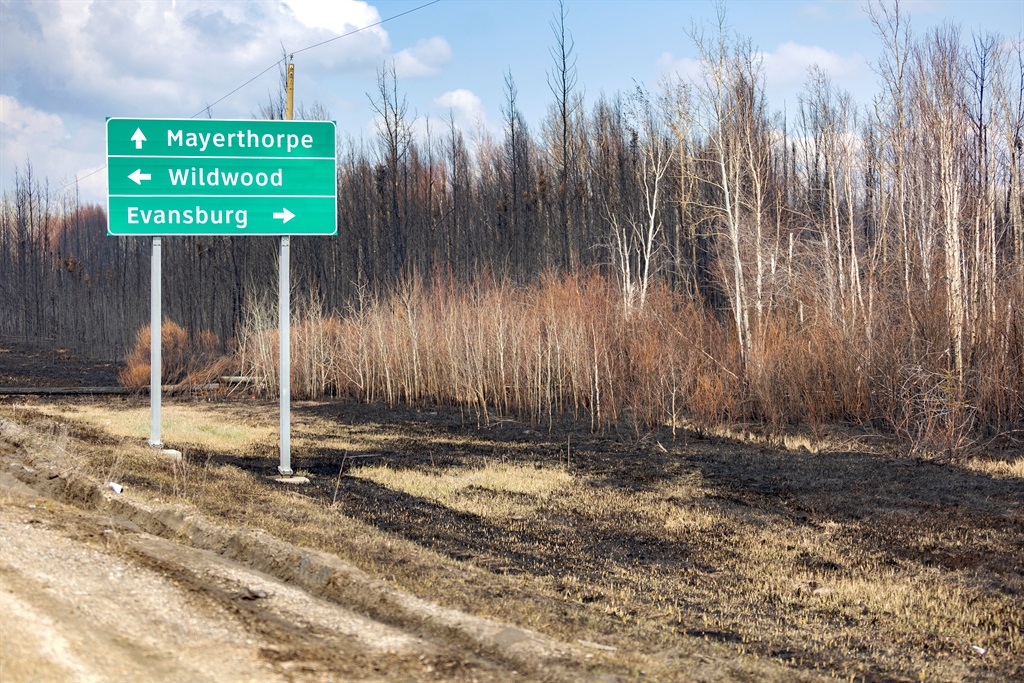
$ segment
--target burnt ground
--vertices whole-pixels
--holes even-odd
[[[555,576],[582,570],[609,557],[639,566],[648,563],[686,565],[689,555],[677,544],[635,533],[603,535],[597,543],[583,547],[576,529],[589,520],[581,510],[532,529],[529,523],[513,529],[488,525],[484,520],[348,475],[353,467],[384,463],[393,468],[466,468],[497,461],[565,466],[568,444],[568,468],[591,488],[631,494],[656,492],[659,484],[696,474],[715,490],[712,498],[729,507],[770,512],[796,525],[819,526],[826,521],[853,523],[886,520],[884,525],[864,527],[857,536],[895,564],[908,561],[954,569],[972,566],[1002,573],[1022,570],[1017,561],[1024,557],[1024,481],[962,470],[949,462],[856,452],[792,452],[691,435],[673,441],[670,431],[604,436],[583,433],[563,425],[554,430],[506,420],[485,428],[456,411],[415,411],[347,403],[327,403],[294,408],[293,439],[314,439],[321,421],[342,425],[353,433],[368,431],[389,437],[390,448],[375,446],[371,452],[310,446],[292,455],[292,467],[312,475],[310,494],[338,502],[342,509],[384,530],[426,543],[452,557],[491,556],[489,563]],[[903,539],[911,532],[923,531],[917,512],[927,516],[927,526],[939,532],[984,538],[987,531],[1008,523],[1015,532],[1016,556],[985,555],[970,541],[945,549],[906,545]],[[242,457],[197,451],[197,456],[271,476],[278,463],[275,445],[262,457]],[[344,484],[335,498],[339,470]],[[460,443],[447,441],[451,437],[473,437]],[[438,536],[437,525],[448,532]]]
[[[58,346],[48,348],[15,340],[0,338],[0,387],[118,387],[117,375],[121,367],[120,363],[110,360],[100,360],[81,356]]]
[[[705,680],[674,664],[674,653],[693,653],[694,640],[787,667],[795,675],[816,673],[867,681],[938,680],[996,681],[1024,679],[1024,478],[992,475],[955,461],[902,457],[897,449],[835,448],[826,452],[794,451],[664,430],[596,435],[573,424],[538,425],[506,419],[480,424],[476,416],[454,409],[422,411],[338,402],[294,404],[292,468],[310,477],[310,485],[290,492],[291,499],[374,529],[386,548],[337,539],[329,549],[413,592],[471,612],[528,624],[569,643],[579,635],[611,645],[638,679]],[[573,487],[548,500],[477,486],[459,492],[484,503],[511,498],[530,512],[511,516],[474,514],[363,476],[366,466],[439,474],[483,468],[492,462],[564,470],[572,475]],[[265,440],[242,452],[185,443],[186,461],[205,466],[208,477],[226,467],[264,483],[277,469],[277,442]],[[240,424],[275,421],[275,403],[235,399],[221,399],[203,409]],[[284,508],[275,514],[286,519],[271,532],[304,543],[302,514]],[[70,420],[73,436],[114,447],[124,438]],[[251,514],[226,501],[214,501],[205,510],[242,524]],[[147,471],[126,472],[125,485],[164,491]],[[981,455],[1013,463],[1022,453],[1012,448]],[[126,410],[144,410],[145,398],[115,401]],[[721,680],[750,678],[745,674],[722,667]],[[325,445],[329,437],[345,437],[347,447]]]
[[[1024,573],[1024,479],[992,476],[950,462],[852,450],[817,453],[791,451],[687,434],[673,440],[670,430],[594,435],[565,424],[549,428],[508,420],[493,420],[489,426],[457,410],[420,411],[332,402],[297,405],[293,410],[293,467],[312,479],[300,494],[396,537],[506,579],[538,581],[553,588],[575,609],[584,606],[613,616],[604,636],[617,629],[626,640],[647,641],[647,648],[671,647],[676,637],[696,637],[807,670],[866,680],[1006,680],[1023,675]],[[390,469],[440,473],[478,468],[495,462],[568,469],[579,487],[536,506],[534,513],[508,519],[471,514],[358,475],[361,467],[384,464]],[[243,456],[196,450],[195,458],[270,477],[278,464],[275,443]],[[666,529],[665,511],[708,511],[716,520],[687,534]],[[342,434],[368,445],[344,450],[316,445],[323,433]],[[485,489],[466,489],[461,495],[485,500],[508,495]],[[226,409],[240,420],[251,419],[251,406],[239,401]],[[677,482],[700,482],[699,496],[675,494]],[[479,595],[467,594],[456,605],[479,610]],[[1019,454],[1005,449],[992,457],[1011,460]],[[572,614],[564,620],[577,628],[586,621]],[[904,596],[906,585],[920,592]]]

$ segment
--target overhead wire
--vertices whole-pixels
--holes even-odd
[[[206,111],[208,111],[215,105],[221,102],[258,79],[266,73],[281,64],[286,58],[282,58],[277,61],[259,73],[214,102],[208,104],[202,109],[188,118],[194,118]]]
[[[291,55],[297,54],[358,33],[380,25],[388,21],[402,17],[438,3],[441,0],[431,0],[431,1],[406,11],[381,20],[375,23],[323,41],[297,50],[291,53]]]
[[[292,51],[234,89],[212,103],[208,103],[205,107],[188,118],[193,118],[209,110],[214,106],[254,82],[265,74],[296,54],[307,51],[326,44],[376,27],[393,20],[413,13],[437,3],[442,0],[430,0],[430,1],[400,13],[382,19],[376,22],[299,49]],[[58,193],[104,170],[108,166],[104,165],[80,178],[68,183],[56,191]]]

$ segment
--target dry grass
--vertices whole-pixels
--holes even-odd
[[[99,475],[117,466],[128,494],[184,504],[215,518],[263,530],[295,543],[328,550],[401,587],[451,606],[533,627],[569,642],[583,640],[618,648],[598,659],[605,670],[628,676],[642,670],[655,680],[683,680],[709,659],[724,678],[770,679],[762,660],[785,664],[791,674],[819,671],[841,678],[1006,681],[1023,674],[1024,629],[1018,597],[1024,589],[1018,554],[1024,531],[1024,479],[1010,466],[915,462],[852,452],[812,453],[697,439],[673,443],[667,431],[639,441],[572,434],[572,460],[566,465],[565,434],[543,435],[509,420],[488,429],[463,428],[439,416],[381,415],[370,408],[309,404],[297,405],[293,464],[313,478],[311,487],[287,490],[265,479],[276,463],[275,413],[262,404],[176,404],[194,422],[184,463],[173,465],[122,439],[137,432],[140,408],[114,403],[63,404],[44,412],[72,422],[70,433],[88,436],[82,424],[115,438],[113,443],[71,437],[67,449]],[[248,424],[259,437],[248,443],[227,430],[198,437],[200,424]],[[33,423],[34,410],[21,410],[21,421],[51,432],[64,422]]]
[[[353,468],[351,476],[366,479],[413,496],[438,503],[448,508],[492,519],[502,520],[521,519],[549,501],[551,497],[567,489],[573,482],[573,477],[562,468],[502,463],[487,461],[483,467],[427,472],[409,468],[397,469],[383,465]]]
[[[1005,459],[974,457],[965,462],[965,467],[971,470],[987,474],[994,477],[998,477],[1015,478],[1024,480],[1024,457],[1018,457],[1011,459]]]
[[[162,406],[161,435],[166,443],[178,446],[207,448],[221,451],[243,453],[251,450],[255,445],[276,440],[278,427],[271,420],[250,420],[240,423],[235,416],[228,415],[205,404],[178,403]],[[122,439],[147,439],[150,428],[150,412],[148,407],[136,406],[127,408],[101,404],[64,405],[42,405],[35,410],[53,417],[68,418]]]

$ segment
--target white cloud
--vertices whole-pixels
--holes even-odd
[[[61,116],[44,112],[23,104],[10,95],[0,94],[0,156],[4,163],[0,167],[0,186],[7,190],[13,189],[13,177],[16,166],[23,171],[26,163],[31,163],[34,175],[41,179],[49,179],[51,190],[57,190],[65,183],[86,175],[100,167],[95,156],[77,147]],[[96,190],[82,193],[87,199],[97,201],[105,193],[106,179],[104,174],[98,173],[91,178],[89,187]]]
[[[308,40],[303,32],[301,40],[284,45],[286,49],[298,49],[324,41],[332,41],[322,48],[300,54],[296,61],[311,62],[328,70],[357,70],[361,72],[371,72],[386,59],[391,50],[391,41],[387,32],[382,26],[372,26],[382,19],[376,8],[360,0],[334,0],[327,2],[320,0],[284,0],[284,9],[306,28],[313,30]],[[343,39],[335,41],[330,39],[345,35]]]
[[[409,48],[403,49],[394,56],[394,64],[396,73],[399,78],[419,78],[435,76],[441,73],[442,68],[452,60],[452,52],[447,40],[438,36],[431,38],[419,41]]]
[[[434,99],[434,104],[446,111],[450,110],[454,116],[457,124],[464,130],[471,130],[481,126],[486,126],[487,119],[486,112],[480,97],[468,89],[456,89],[442,94]]]
[[[766,86],[768,90],[801,87],[806,81],[809,67],[816,65],[831,77],[834,81],[839,82],[859,77],[869,69],[863,57],[859,55],[845,57],[823,47],[802,45],[792,42],[786,42],[779,45],[774,52],[759,52],[765,70]]]
[[[327,3],[294,0],[269,4],[255,1],[208,3],[192,0],[137,2],[36,2],[5,4],[0,40],[0,69],[6,92],[14,92],[21,101],[43,110],[87,116],[125,115],[190,116],[276,62],[284,50],[296,50],[379,21],[381,16],[368,3],[351,0]],[[298,56],[298,71],[308,78],[347,72],[369,73],[389,56],[391,46],[386,32],[379,26]],[[213,109],[216,116],[248,116],[256,109],[252,102],[264,99],[258,93],[276,89],[275,72],[270,72],[246,91]]]
[[[773,109],[782,109],[784,105],[789,111],[795,111],[798,94],[807,82],[810,67],[816,65],[840,88],[854,93],[856,99],[865,91],[870,92],[872,74],[865,58],[858,54],[846,56],[820,46],[803,45],[793,42],[784,42],[773,51],[755,53],[755,58],[760,59],[764,73],[766,94]],[[689,82],[700,83],[703,77],[701,61],[688,57],[678,57],[669,52],[664,52],[657,61],[657,65],[663,74],[673,74]]]
[[[835,81],[859,78],[868,72],[869,68],[863,56],[858,54],[846,57],[824,47],[803,45],[792,42],[781,43],[773,52],[758,52],[755,56],[761,60],[765,74],[766,86],[770,92],[774,88],[789,89],[802,86],[806,81],[809,67],[816,64]],[[663,73],[674,73],[687,80],[698,80],[701,76],[701,62],[690,57],[677,57],[669,52],[664,52],[657,61],[657,65]]]
[[[340,34],[381,22],[381,17],[377,9],[359,0],[334,0],[328,3],[321,0],[285,0],[285,4],[302,24],[308,27],[328,29],[336,34]],[[382,28],[378,26],[367,30],[386,35]]]
[[[62,139],[67,137],[67,132],[60,116],[43,112],[23,105],[15,98],[4,94],[0,94],[0,126],[2,126],[3,136],[0,142],[4,147],[5,152],[10,152],[17,141],[33,138],[44,137],[52,139]]]
[[[663,74],[670,75],[674,75],[688,81],[695,81],[701,77],[701,65],[699,61],[689,57],[676,57],[670,52],[666,51],[661,54],[656,63],[659,69]]]

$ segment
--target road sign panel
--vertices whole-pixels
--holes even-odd
[[[336,127],[333,121],[272,121],[110,118],[107,122],[108,176],[108,232],[113,235],[328,235],[337,234]]]
[[[192,158],[172,157],[150,158],[128,157],[109,157],[108,166],[110,195],[150,196],[159,195],[179,196],[185,194],[192,195],[287,196],[299,193],[309,196],[333,196],[336,186],[334,159],[246,158]]]

